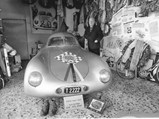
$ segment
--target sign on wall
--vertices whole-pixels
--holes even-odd
[[[37,2],[31,5],[30,6],[31,24],[31,28],[33,33],[48,33],[50,34],[57,30],[58,26],[57,18],[56,16],[57,12],[55,8],[52,6],[48,8],[46,8],[40,5],[39,2]]]

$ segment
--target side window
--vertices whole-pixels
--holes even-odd
[[[66,36],[65,39],[66,44],[69,45],[78,45],[77,41],[76,40],[74,37],[70,37]]]

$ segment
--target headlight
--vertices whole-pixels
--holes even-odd
[[[36,87],[40,85],[42,81],[42,75],[38,72],[32,72],[29,77],[29,80],[28,81],[31,86]]]
[[[108,82],[110,78],[110,73],[106,70],[104,69],[99,72],[100,76],[100,78],[101,82],[106,83]]]

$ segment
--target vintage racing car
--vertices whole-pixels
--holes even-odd
[[[103,90],[108,87],[112,82],[112,74],[107,63],[103,61],[100,57],[84,49],[80,46],[76,37],[69,33],[59,32],[51,35],[48,39],[45,46],[39,51],[37,55],[32,58],[29,62],[26,68],[24,78],[24,90],[27,95],[39,97],[63,97],[68,96],[88,94],[94,92]]]

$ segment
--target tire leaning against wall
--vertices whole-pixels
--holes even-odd
[[[3,78],[1,76],[0,79],[0,89],[4,88],[5,84],[5,82]]]

